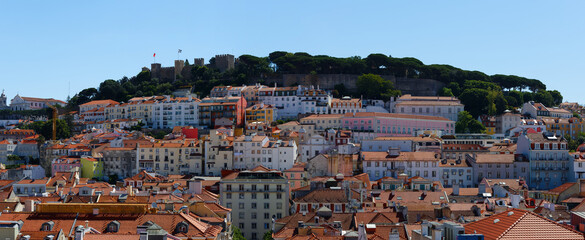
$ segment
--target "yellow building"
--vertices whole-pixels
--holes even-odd
[[[577,138],[580,133],[585,132],[585,125],[582,119],[573,117],[568,119],[564,118],[542,118],[543,123],[545,124],[548,132],[554,133],[558,136],[570,135],[573,138]]]
[[[262,103],[251,106],[252,107],[246,108],[246,123],[255,122],[261,122],[270,123],[274,121],[275,121],[276,117],[275,108],[271,105],[266,105]]]
[[[91,179],[95,178],[99,178],[103,177],[103,162],[99,161],[96,159],[88,157],[85,157],[80,159],[81,165],[81,177],[83,178],[87,178]]]

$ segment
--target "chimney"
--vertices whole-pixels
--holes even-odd
[[[390,232],[389,236],[389,240],[400,240],[400,237],[398,232]]]
[[[429,231],[429,222],[427,221],[423,221],[421,225],[422,225],[421,228],[421,235],[424,236],[428,236],[429,232],[428,229]]]
[[[431,239],[434,240],[442,240],[442,230],[438,229],[433,229],[432,231],[432,235]]]
[[[298,221],[298,228],[303,228],[304,226],[304,222],[302,221]]]
[[[457,196],[459,195],[459,184],[454,184],[453,186],[453,190],[452,195]]]
[[[133,190],[132,185],[128,185],[127,188],[127,192],[128,196],[133,196]]]
[[[147,231],[142,231],[144,232],[140,232],[139,240],[148,240],[148,235]]]
[[[35,212],[35,204],[34,200],[26,200],[25,203],[24,212]]]
[[[82,240],[84,239],[85,231],[84,227],[80,225],[76,227],[75,231],[75,235],[74,240]]]
[[[193,194],[201,194],[202,190],[202,182],[198,180],[189,180],[188,183],[188,193]]]
[[[315,216],[314,219],[316,224],[320,223],[319,222],[319,216]]]
[[[359,224],[358,229],[358,239],[367,239],[367,236],[365,228],[363,224]]]

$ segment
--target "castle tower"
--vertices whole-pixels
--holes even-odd
[[[175,60],[174,65],[175,63],[175,75],[177,75],[181,73],[185,65],[184,60]]]
[[[203,66],[205,65],[204,60],[204,58],[195,58],[194,61],[194,65],[199,66]]]
[[[160,79],[161,75],[161,64],[159,63],[152,63],[151,66],[151,79],[155,78]]]
[[[221,72],[225,72],[226,71],[234,68],[235,64],[235,60],[234,55],[228,54],[223,54],[221,55],[216,55],[215,58],[215,67],[221,71]]]

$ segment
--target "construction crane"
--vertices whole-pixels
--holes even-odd
[[[56,107],[52,105],[48,104],[46,105],[52,109],[52,140],[56,141],[56,128],[57,112],[58,112]]]

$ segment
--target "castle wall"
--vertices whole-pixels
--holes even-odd
[[[283,74],[282,78],[272,78],[265,81],[268,83],[275,83],[279,86],[311,85],[318,86],[322,89],[327,89],[332,90],[336,84],[344,84],[349,91],[357,91],[356,81],[360,75],[342,74],[319,74],[315,75],[309,74]],[[393,82],[396,89],[401,90],[403,94],[409,94],[417,96],[436,96],[440,89],[446,85],[438,80],[430,79],[397,78],[391,75],[383,75],[380,77]]]

